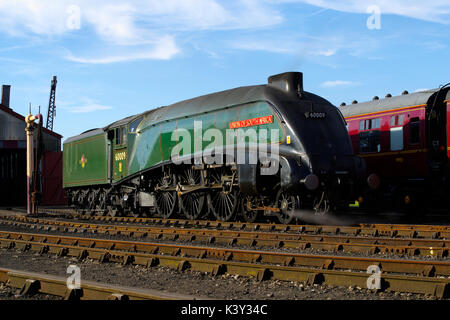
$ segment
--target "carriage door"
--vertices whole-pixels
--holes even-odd
[[[450,169],[450,101],[447,101],[446,106],[446,121],[447,119],[446,125],[447,143],[447,153],[448,165]]]
[[[439,91],[429,98],[429,103],[427,113],[428,136],[427,137],[429,157],[431,161],[430,165],[432,174],[439,180],[442,176],[443,170],[446,169],[448,161],[448,142],[447,135],[448,137],[446,121],[448,123],[448,111],[447,113],[448,104],[443,102],[446,93],[445,89],[444,91]]]
[[[113,160],[112,158],[113,166],[113,180],[115,181],[123,179],[127,174],[127,131],[126,126],[122,126],[114,129],[113,152]]]

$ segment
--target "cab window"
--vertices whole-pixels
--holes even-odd
[[[122,139],[121,128],[116,128],[115,133],[115,144],[117,145],[121,145],[122,143]]]
[[[127,134],[126,127],[120,127],[115,129],[115,144],[116,146],[124,144],[126,144],[127,140]]]
[[[122,144],[126,144],[127,142],[127,132],[126,127],[122,127],[121,129],[122,133]]]
[[[132,133],[136,133],[137,129],[143,118],[144,117],[140,117],[136,119],[129,124],[129,132]]]

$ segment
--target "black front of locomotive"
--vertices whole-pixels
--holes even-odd
[[[281,187],[288,192],[299,195],[303,204],[307,206],[312,205],[317,211],[326,211],[346,206],[354,199],[353,191],[365,174],[365,166],[361,159],[354,155],[345,120],[339,110],[325,99],[311,93],[303,91],[302,74],[297,72],[291,72],[270,77],[268,88],[271,92],[271,101],[286,128],[286,140],[280,147],[280,169]]]

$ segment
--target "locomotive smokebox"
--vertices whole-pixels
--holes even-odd
[[[300,72],[288,72],[270,76],[268,79],[268,84],[284,91],[288,92],[297,93],[300,97],[303,92],[303,74]]]

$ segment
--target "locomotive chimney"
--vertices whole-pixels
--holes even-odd
[[[301,97],[303,93],[303,74],[300,72],[288,72],[274,75],[273,75],[268,78],[268,84],[277,88],[284,91],[288,92],[297,93]]]
[[[10,90],[11,86],[9,85],[2,85],[1,95],[1,99],[0,103],[4,106],[10,108]]]

